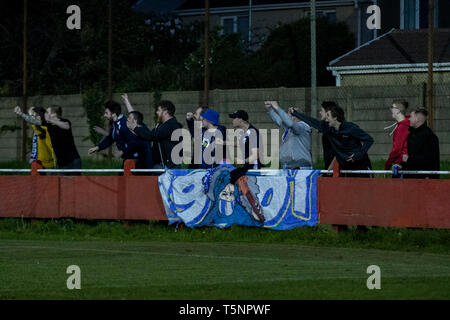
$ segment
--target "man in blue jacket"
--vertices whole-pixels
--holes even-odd
[[[114,143],[115,143],[118,150],[114,152],[114,157],[121,158],[124,160],[129,159],[137,159],[145,157],[145,151],[146,147],[144,142],[131,132],[127,126],[127,118],[122,113],[120,104],[114,101],[108,101],[105,105],[105,112],[104,117],[111,122],[111,130],[108,135],[102,140],[98,146],[90,148],[88,152],[89,155],[102,150],[106,149]]]

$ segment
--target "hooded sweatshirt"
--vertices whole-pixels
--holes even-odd
[[[312,129],[309,125],[302,121],[296,122],[283,110],[279,107],[276,111],[271,108],[269,111],[269,115],[277,125],[281,127],[284,131],[280,148],[280,163],[287,168],[293,168],[308,167],[312,166],[311,149],[311,133]]]
[[[409,134],[409,130],[410,122],[408,115],[404,120],[397,122],[397,125],[393,133],[393,145],[392,150],[385,164],[385,170],[389,170],[393,164],[401,164],[403,155],[408,154],[407,145],[407,138]]]

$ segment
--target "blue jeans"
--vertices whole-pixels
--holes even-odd
[[[76,158],[70,163],[66,165],[62,166],[58,166],[59,169],[82,169],[82,165],[81,160],[80,158]],[[63,172],[65,173],[60,173],[60,175],[67,176],[80,176],[82,175],[81,172]]]

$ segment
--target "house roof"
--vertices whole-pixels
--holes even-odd
[[[165,14],[170,13],[186,1],[184,0],[169,0],[171,1],[163,0],[129,0],[133,5],[133,10],[147,14],[153,13],[160,14]]]
[[[243,6],[247,7],[249,4],[249,0],[210,0],[210,8],[217,8],[238,7]],[[252,6],[269,5],[298,4],[309,4],[310,0],[252,0]],[[177,11],[184,10],[205,9],[205,0],[186,0],[181,6],[177,8]],[[346,0],[336,0],[332,1],[328,0],[317,0],[318,4],[327,2],[332,3],[341,3],[339,2],[347,3],[350,1]]]
[[[397,65],[401,64],[408,65],[428,63],[428,29],[407,31],[396,29],[392,29],[391,31],[361,46],[330,62],[330,69],[338,69],[341,67],[364,66],[385,65]],[[450,63],[450,29],[436,29],[434,33],[434,44],[433,49],[434,59],[434,63]]]

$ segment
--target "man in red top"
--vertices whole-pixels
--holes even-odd
[[[392,117],[397,121],[394,128],[393,132],[393,147],[388,159],[385,164],[385,170],[391,169],[392,165],[402,163],[402,155],[408,154],[407,147],[407,137],[409,133],[409,129],[410,123],[409,116],[406,116],[405,114],[408,107],[408,102],[404,100],[394,100],[391,107]],[[386,129],[391,127],[387,127]]]

